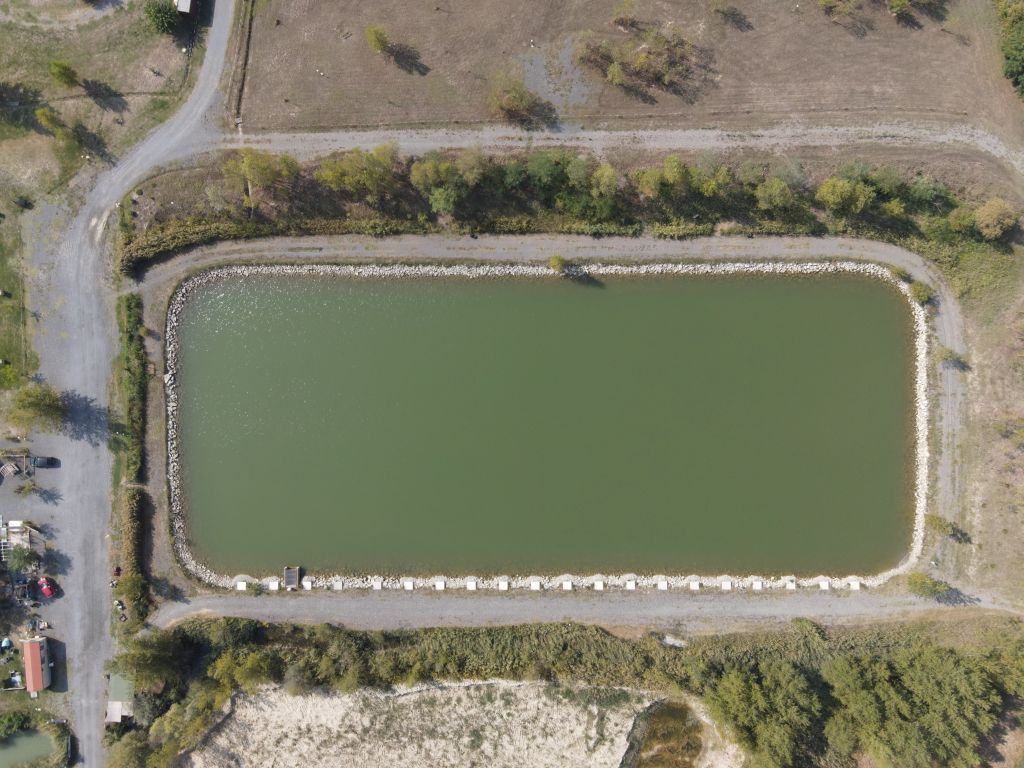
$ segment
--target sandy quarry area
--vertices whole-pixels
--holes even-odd
[[[312,694],[292,697],[280,689],[269,689],[257,696],[241,696],[235,701],[233,714],[210,736],[204,747],[184,762],[193,768],[237,766],[328,768],[343,765],[418,768],[485,766],[489,768],[618,768],[627,749],[627,739],[635,719],[654,699],[650,694],[637,692],[608,696],[606,691],[561,688],[540,683],[490,682],[423,687],[392,693],[362,691],[352,694]],[[700,764],[724,768],[741,765],[742,756],[714,734]]]

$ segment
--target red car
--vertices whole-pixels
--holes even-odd
[[[55,594],[55,586],[51,579],[47,577],[43,577],[38,580],[38,585],[42,593],[45,598],[52,598]]]

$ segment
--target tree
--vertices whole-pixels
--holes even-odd
[[[376,54],[384,54],[388,52],[390,48],[390,41],[383,27],[378,25],[371,25],[366,28],[365,34],[368,45]]]
[[[6,560],[9,570],[17,572],[26,572],[32,569],[40,563],[42,558],[36,551],[28,547],[21,545],[16,545],[8,551]]]
[[[106,764],[108,768],[145,768],[147,755],[151,752],[145,732],[139,730],[135,730],[127,733],[110,748]]]
[[[294,178],[298,173],[298,163],[288,155],[276,156],[270,153],[251,149],[243,149],[225,162],[223,169],[226,175],[240,178],[253,189],[265,189],[271,187],[283,178]]]
[[[411,184],[425,197],[429,197],[436,187],[451,186],[457,182],[459,174],[454,164],[439,153],[434,151],[413,162],[410,168],[409,176]]]
[[[429,201],[432,212],[438,215],[449,215],[453,214],[459,201],[459,195],[457,191],[451,187],[439,186],[432,191],[429,196]]]
[[[76,70],[64,61],[54,60],[49,63],[49,72],[53,80],[59,84],[69,88],[76,86],[80,83]]]
[[[455,165],[465,186],[471,189],[477,186],[483,179],[490,168],[490,161],[480,148],[474,147],[462,151],[456,156]]]
[[[617,170],[609,163],[603,163],[596,168],[591,176],[591,194],[596,198],[601,198],[608,199],[614,197],[617,191],[619,182],[619,175]]]
[[[995,724],[1001,701],[999,693],[983,662],[962,656],[953,650],[926,645],[900,649],[889,659],[861,656],[842,656],[826,664],[821,673],[839,706],[824,729],[830,745],[844,756],[865,751],[877,764],[916,768],[970,768],[982,762],[977,752],[980,740]]]
[[[975,217],[974,212],[971,208],[961,205],[951,211],[948,215],[947,220],[952,231],[958,234],[969,234],[975,231]]]
[[[804,674],[789,662],[773,662],[753,670],[740,667],[729,667],[706,696],[709,708],[715,718],[728,724],[739,743],[753,753],[753,764],[767,768],[785,768],[805,761],[808,755],[810,734],[821,714],[821,702]]]
[[[900,16],[909,13],[911,5],[911,0],[887,0],[887,8],[890,13],[895,16]]]
[[[52,107],[44,106],[35,110],[34,115],[37,122],[46,130],[55,135],[64,125],[57,112]]]
[[[755,187],[755,195],[759,209],[772,213],[783,213],[791,209],[795,202],[795,195],[786,182],[776,177],[769,177]]]
[[[833,176],[824,180],[818,188],[814,198],[832,213],[840,215],[853,215],[861,213],[870,206],[875,196],[875,191],[871,186],[863,182]]]
[[[1014,227],[1017,221],[1017,214],[1010,204],[1000,198],[990,198],[975,211],[974,219],[976,227],[983,237],[988,240],[997,240]]]
[[[560,274],[564,274],[567,266],[567,262],[561,255],[556,253],[549,258],[548,263],[549,268],[553,271]]]
[[[169,632],[159,632],[148,635],[141,635],[134,638],[126,645],[125,650],[111,661],[110,666],[112,671],[130,678],[138,688],[147,688],[164,683],[173,683],[182,680],[187,673],[190,660],[184,657],[184,649],[176,634]]]
[[[379,204],[395,187],[398,181],[395,169],[398,156],[397,146],[392,143],[379,146],[368,152],[356,149],[325,161],[316,173],[317,178],[335,191],[347,192],[363,199],[373,205]]]
[[[43,383],[25,385],[15,393],[9,417],[11,423],[21,430],[28,431],[35,429],[52,431],[58,429],[63,422],[65,414],[65,406],[61,396],[53,387]]]
[[[951,591],[952,587],[947,583],[920,572],[914,572],[909,575],[907,581],[908,590],[913,594],[920,597],[935,599],[942,597]]]
[[[152,29],[161,34],[173,34],[178,24],[178,13],[173,4],[167,0],[145,0],[144,12]]]

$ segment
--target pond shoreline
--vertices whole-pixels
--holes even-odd
[[[668,575],[528,575],[476,578],[464,575],[396,578],[378,575],[315,574],[311,585],[320,588],[404,589],[437,588],[439,581],[446,588],[466,588],[471,581],[477,589],[577,589],[592,586],[598,579],[604,588],[693,588],[693,584],[721,589],[726,581],[730,588],[786,589],[797,586],[841,589],[853,583],[874,588],[914,567],[921,553],[928,496],[929,447],[928,442],[928,322],[925,310],[911,299],[908,285],[895,277],[890,269],[873,263],[822,260],[805,262],[763,261],[739,261],[723,263],[694,263],[586,264],[586,274],[597,276],[683,275],[687,276],[860,274],[894,285],[903,295],[910,306],[914,335],[914,426],[915,464],[913,471],[914,519],[910,551],[896,567],[871,575],[822,575],[811,578],[684,574]],[[553,278],[558,273],[537,264],[502,263],[482,265],[394,265],[284,264],[220,266],[188,277],[177,286],[170,300],[166,317],[165,356],[167,373],[164,380],[167,426],[167,471],[173,544],[178,561],[191,575],[212,586],[232,589],[240,578],[217,573],[198,561],[188,547],[179,455],[176,382],[179,356],[178,321],[190,294],[201,286],[222,278],[292,275],[402,279],[460,277],[469,279],[522,277]]]

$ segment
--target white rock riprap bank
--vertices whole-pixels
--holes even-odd
[[[195,768],[234,766],[238,768],[336,768],[340,766],[364,766],[368,768],[461,768],[474,765],[494,768],[617,768],[627,748],[627,740],[634,718],[654,700],[649,694],[631,692],[626,701],[600,706],[586,702],[584,695],[571,702],[543,684],[495,681],[427,686],[388,694],[365,690],[351,694],[311,694],[293,697],[278,689],[269,689],[256,696],[239,695],[228,718],[184,764]]]
[[[587,264],[586,274],[606,276],[682,275],[686,276],[855,274],[873,277],[895,286],[906,297],[914,329],[914,401],[915,415],[914,518],[911,546],[899,565],[882,573],[866,575],[823,574],[809,579],[792,576],[765,578],[757,574],[617,575],[602,576],[574,574],[475,578],[462,574],[398,578],[369,574],[313,575],[314,588],[405,589],[408,581],[414,589],[433,589],[440,580],[447,589],[464,589],[471,580],[477,589],[523,589],[562,590],[566,581],[576,588],[591,588],[596,579],[602,579],[605,588],[690,589],[695,582],[704,590],[722,591],[722,582],[730,582],[730,591],[751,589],[759,581],[761,589],[785,589],[794,587],[845,589],[852,583],[872,587],[910,570],[921,556],[924,534],[924,520],[928,504],[929,422],[928,371],[929,367],[928,320],[925,310],[911,298],[909,286],[882,265],[850,261],[778,262],[741,261],[718,263]],[[175,551],[180,562],[194,576],[211,585],[234,589],[235,578],[213,571],[195,558],[189,547],[182,487],[178,429],[176,379],[179,361],[178,322],[190,296],[197,288],[220,280],[272,276],[302,276],[351,279],[486,278],[553,278],[556,274],[546,266],[525,264],[447,265],[245,265],[218,267],[192,276],[180,284],[169,302],[165,338],[168,478]]]

